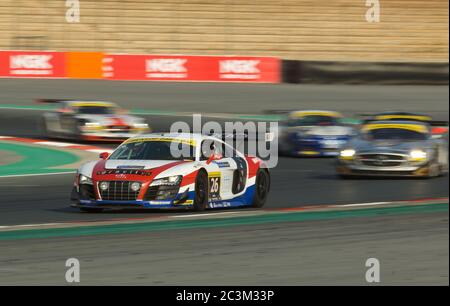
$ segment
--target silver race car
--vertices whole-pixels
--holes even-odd
[[[115,104],[110,102],[92,101],[60,100],[42,99],[36,101],[42,103],[56,103],[58,106],[56,110],[44,114],[41,122],[44,135],[51,138],[63,138],[92,141],[122,141],[139,134],[149,132],[150,128],[143,118],[129,115]]]
[[[399,121],[386,120],[382,121],[371,121],[362,126],[359,135],[350,140],[340,152],[337,161],[336,171],[341,177],[357,176],[398,176],[431,177],[438,176],[448,171],[448,144],[443,135],[439,136],[433,135],[429,124],[418,121]]]

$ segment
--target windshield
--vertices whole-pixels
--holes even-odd
[[[78,107],[78,113],[81,114],[114,114],[115,112],[115,108],[111,107],[99,106],[81,106],[83,107]]]
[[[109,160],[194,160],[195,147],[188,144],[166,141],[146,141],[144,142],[137,142],[124,144],[111,154]]]
[[[303,126],[327,126],[336,125],[338,122],[337,118],[329,116],[313,115],[309,115],[311,116],[307,116],[299,118],[290,119],[288,122],[288,126],[292,127]]]
[[[415,141],[426,140],[427,134],[411,130],[398,128],[379,128],[381,129],[376,129],[368,131],[366,135],[368,139],[375,140],[408,140]]]

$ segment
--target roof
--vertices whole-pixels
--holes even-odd
[[[387,120],[385,121],[373,121],[364,125],[362,128],[364,130],[369,130],[383,128],[396,128],[413,130],[419,132],[424,133],[428,133],[429,131],[429,125],[425,123],[416,121],[408,121],[404,120],[398,121]]]
[[[135,136],[127,140],[126,143],[133,142],[137,142],[155,139],[173,139],[180,140],[183,142],[189,143],[195,145],[206,139],[218,139],[212,136],[208,136],[197,133],[152,133],[148,134],[143,134]]]
[[[289,112],[289,117],[293,118],[297,118],[307,116],[323,116],[338,117],[336,118],[344,117],[339,112],[323,110],[305,110],[301,111],[294,111],[290,113]]]
[[[93,106],[102,107],[114,107],[118,106],[114,103],[105,101],[65,101],[69,106],[74,107],[91,107],[89,106],[95,107]]]
[[[430,116],[417,113],[408,112],[396,111],[386,111],[388,112],[384,112],[378,113],[373,115],[374,119],[379,120],[398,120],[400,119],[422,121],[431,121],[432,119]]]

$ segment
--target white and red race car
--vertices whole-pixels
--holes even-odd
[[[41,122],[42,130],[46,137],[57,138],[66,138],[78,140],[97,141],[121,141],[142,133],[146,133],[150,132],[149,126],[143,118],[138,117],[126,114],[126,111],[122,109],[116,104],[111,102],[46,99],[40,99],[36,102],[43,103],[55,103],[58,107],[53,111],[44,114]]]
[[[148,134],[130,138],[122,144],[110,155],[106,153],[100,154],[101,160],[89,162],[80,167],[76,175],[71,197],[72,205],[84,211],[101,211],[105,209],[146,209],[187,208],[200,211],[209,208],[240,207],[244,206],[255,207],[262,207],[266,201],[270,187],[270,175],[262,160],[256,157],[248,156],[237,151],[225,142],[215,137],[189,133],[179,134]]]

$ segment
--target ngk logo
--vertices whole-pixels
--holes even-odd
[[[50,63],[51,58],[52,60],[52,55],[11,55],[10,58],[10,69],[38,69],[42,70],[47,69],[51,69],[54,67]]]
[[[224,60],[220,61],[220,73],[224,73],[247,74],[255,74],[260,72],[260,71],[257,67],[257,66],[260,62],[260,60]]]
[[[187,70],[185,66],[187,59],[173,58],[167,58],[163,59],[146,59],[146,69],[147,75],[146,73],[147,78],[174,78],[179,79],[187,77]]]
[[[174,73],[179,73],[186,72],[187,70],[184,65],[187,61],[186,59],[178,59],[174,58],[172,59],[155,59],[147,60],[146,63],[146,68],[147,72],[153,72]]]

